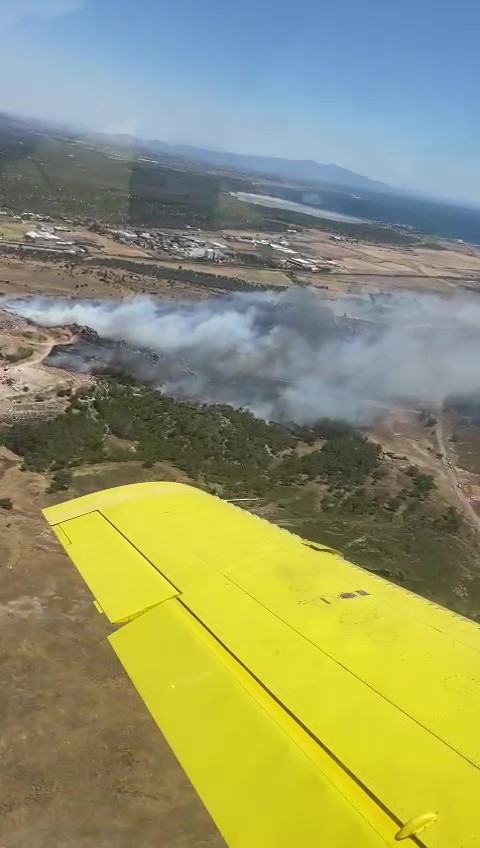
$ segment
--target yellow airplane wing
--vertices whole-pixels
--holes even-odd
[[[98,607],[115,627],[109,641],[229,845],[256,848],[323,846],[330,848],[370,848],[401,843],[432,848],[472,848],[480,845],[480,632],[478,626],[357,567],[329,549],[305,541],[230,504],[194,488],[174,483],[152,483],[118,487],[45,509],[45,517],[93,593]]]

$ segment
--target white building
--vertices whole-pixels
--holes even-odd
[[[26,233],[25,237],[27,241],[34,242],[38,240],[55,242],[60,240],[60,237],[46,230],[44,231],[31,230]]]

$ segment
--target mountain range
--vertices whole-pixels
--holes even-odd
[[[153,152],[179,157],[202,163],[215,168],[224,168],[235,171],[242,171],[272,178],[278,178],[300,182],[326,183],[343,188],[360,189],[381,192],[390,192],[395,189],[385,183],[370,178],[335,164],[324,164],[311,160],[299,160],[225,152],[185,145],[173,145],[157,140],[142,142]]]
[[[118,145],[138,154],[172,158],[213,168],[245,173],[272,179],[278,179],[301,183],[326,184],[344,189],[361,190],[390,193],[396,190],[385,183],[370,178],[333,163],[324,164],[311,160],[302,160],[219,151],[189,145],[168,143],[157,139],[147,140],[125,134],[84,133],[59,124],[0,113],[0,132],[19,137],[25,132],[32,132],[47,136],[63,136],[71,139],[88,140],[101,146]]]

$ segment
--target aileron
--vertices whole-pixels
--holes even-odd
[[[88,585],[101,609],[112,623],[119,623],[140,614],[147,609],[179,594],[176,588],[98,512],[91,512],[55,525],[58,538],[65,544],[69,555]]]

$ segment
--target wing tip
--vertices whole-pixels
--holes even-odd
[[[181,483],[162,481],[130,484],[103,490],[76,498],[45,508],[42,512],[48,524],[53,527],[58,524],[81,516],[93,511],[99,511],[108,506],[128,501],[136,501],[148,498],[170,495],[185,495],[197,492],[199,496],[207,496],[205,492],[193,486]]]

